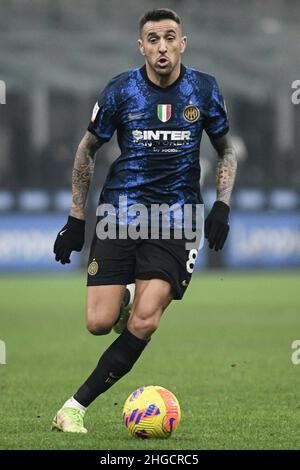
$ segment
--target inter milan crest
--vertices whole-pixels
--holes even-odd
[[[200,111],[195,105],[189,104],[191,105],[186,106],[183,112],[183,117],[184,115],[185,120],[192,123],[198,120],[200,116]]]
[[[157,115],[159,119],[163,122],[167,122],[171,117],[172,111],[172,105],[170,104],[161,104],[157,105]]]
[[[94,259],[89,265],[88,270],[88,274],[92,276],[96,274],[97,274],[99,266],[97,262]]]

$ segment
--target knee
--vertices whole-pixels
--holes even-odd
[[[95,335],[105,335],[110,333],[113,325],[110,324],[110,323],[92,319],[88,319],[86,323],[87,330],[92,334]]]
[[[156,320],[151,318],[144,318],[137,316],[133,316],[128,322],[128,329],[136,336],[143,339],[147,339],[148,338],[155,332],[158,327],[159,323],[160,322]]]
[[[131,316],[128,322],[128,327],[131,332],[137,336],[146,339],[152,335],[155,332],[159,325],[160,317],[163,309],[157,308],[152,309],[148,307],[147,309],[143,308],[143,310],[137,310],[133,311]]]
[[[91,334],[96,335],[104,335],[109,334],[113,326],[114,322],[107,313],[109,312],[102,311],[98,308],[94,309],[95,308],[87,308],[86,315],[86,325],[87,329]]]

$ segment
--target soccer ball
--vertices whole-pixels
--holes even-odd
[[[146,439],[149,438],[168,438],[178,426],[181,415],[180,407],[177,399],[173,393],[166,389],[160,386],[151,386],[143,386],[136,390],[129,396],[124,405],[123,412],[123,421],[129,432],[134,436]]]

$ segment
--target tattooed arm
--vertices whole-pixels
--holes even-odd
[[[211,138],[211,142],[218,154],[218,158],[216,178],[217,200],[225,203],[229,206],[229,203],[235,180],[237,165],[237,161],[235,152],[228,134],[218,138]]]
[[[84,218],[84,210],[91,180],[93,175],[95,163],[95,155],[101,144],[97,137],[88,131],[87,130],[79,145],[76,153],[72,175],[72,197],[71,216],[83,220]]]
[[[230,210],[229,205],[230,198],[234,184],[237,164],[235,152],[228,135],[217,138],[211,138],[211,141],[218,154],[218,159],[216,180],[217,198],[205,221],[204,229],[206,238],[208,239],[209,247],[217,251],[222,249],[227,238],[229,230],[229,214]]]
[[[96,152],[101,145],[101,141],[90,132],[86,132],[78,147],[75,158],[72,177],[72,194],[73,192],[71,211],[66,224],[59,232],[55,241],[53,251],[55,255],[55,260],[63,264],[70,263],[70,256],[73,251],[79,251],[83,248],[85,236],[85,229],[84,210],[88,192],[94,169]]]

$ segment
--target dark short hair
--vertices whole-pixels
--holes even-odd
[[[175,11],[172,10],[167,8],[157,8],[147,12],[140,18],[139,23],[139,30],[140,34],[141,34],[143,27],[148,21],[160,21],[166,19],[170,19],[181,25],[181,20],[180,18]]]

